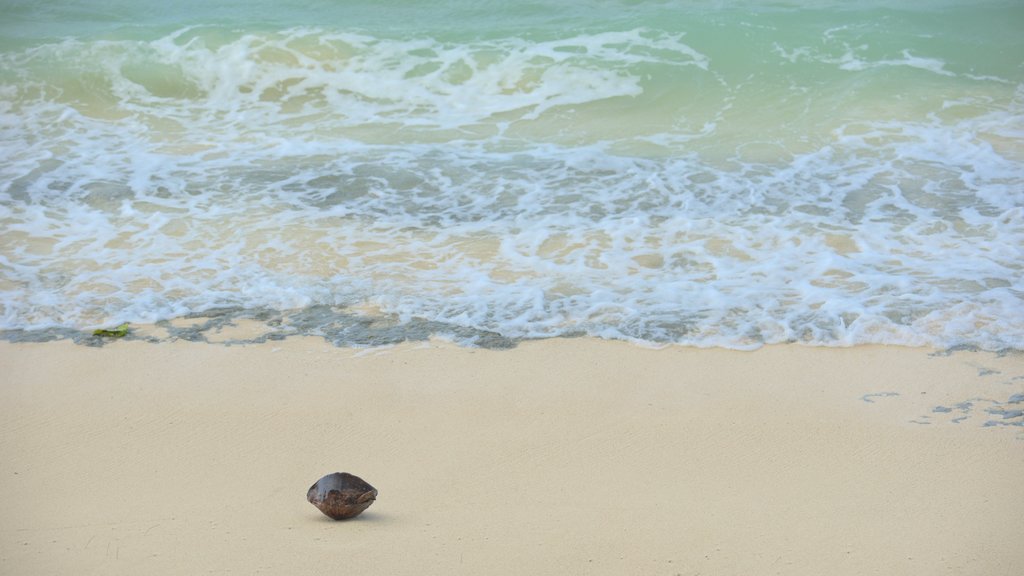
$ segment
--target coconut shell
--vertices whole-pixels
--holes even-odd
[[[357,516],[372,504],[376,498],[378,493],[376,489],[360,478],[354,475],[346,473],[335,473],[324,476],[310,487],[307,493],[307,500],[315,506],[325,515],[335,520],[349,519]]]

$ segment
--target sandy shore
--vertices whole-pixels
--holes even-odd
[[[116,342],[99,350],[67,343],[0,345],[0,574],[553,574],[1015,575],[1024,572],[1024,434],[1012,409],[1023,409],[1024,356],[963,352],[941,357],[920,349],[873,347],[836,349],[778,346],[751,353],[680,348],[649,350],[626,344],[582,339],[529,342],[509,351],[465,350],[444,344],[412,345],[366,352],[334,348],[312,338],[230,348],[212,344]],[[360,519],[331,522],[305,501],[305,491],[320,475],[336,471],[354,472],[378,487],[380,498]]]

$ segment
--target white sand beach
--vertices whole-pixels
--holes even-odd
[[[672,347],[654,351],[619,342],[584,339],[533,341],[505,351],[460,348],[445,343],[411,344],[380,350],[341,349],[307,338],[250,346],[172,343],[115,342],[99,349],[67,343],[0,344],[0,568],[3,574],[492,574],[792,574],[1011,575],[1024,571],[1024,497],[1024,429],[1013,425],[1024,387],[1024,356],[968,352],[937,355],[926,349],[891,347],[821,348],[776,345],[752,352]],[[379,489],[378,501],[356,520],[332,522],[304,500],[307,488],[321,476],[338,470],[357,474]]]

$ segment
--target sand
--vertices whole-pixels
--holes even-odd
[[[1013,411],[1024,406],[1024,356],[968,352],[939,355],[923,349],[890,347],[822,348],[777,345],[752,352],[682,348],[651,350],[619,342],[579,339],[527,342],[510,351],[467,349],[437,342],[366,351],[342,349],[308,338],[250,346],[118,341],[99,349],[67,343],[0,345],[0,574],[517,574],[599,574],[1016,575],[1024,572],[1024,431]],[[375,504],[357,520],[332,522],[305,501],[306,489],[322,475],[337,470],[361,475],[381,492]]]

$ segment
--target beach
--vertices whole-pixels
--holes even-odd
[[[99,349],[70,342],[0,344],[0,574],[309,574],[342,571],[359,574],[902,574],[1011,575],[1024,569],[1023,431],[1019,411],[1024,403],[1024,358],[1020,353],[950,352],[895,346],[829,348],[779,344],[751,352],[672,346],[659,349],[588,338],[527,341],[509,350],[470,349],[435,340],[383,348],[338,348],[311,337],[251,345],[113,341]],[[378,499],[361,517],[332,522],[304,500],[307,488],[321,476],[336,471],[356,473],[379,490]]]
[[[1024,575],[1024,4],[1006,0],[840,1],[408,0],[52,0],[0,6],[0,575],[358,574],[363,575]],[[355,520],[334,523],[305,500],[311,484],[334,471],[356,474],[380,491],[373,505]]]

